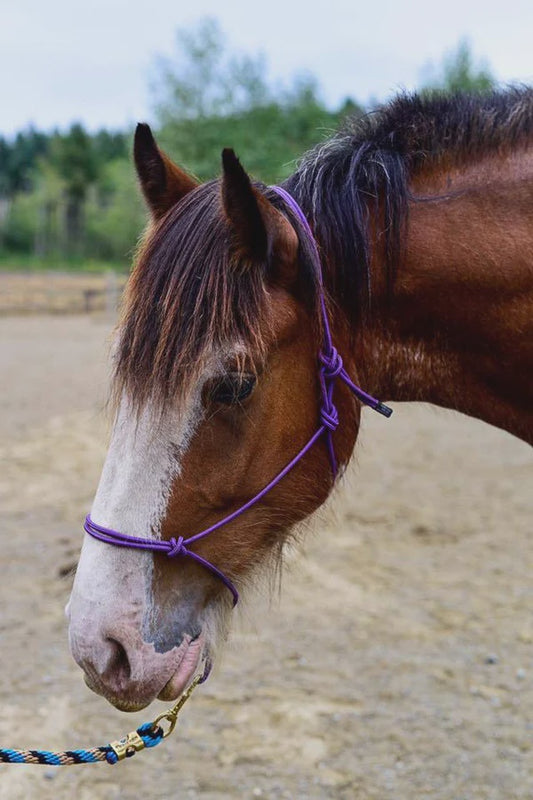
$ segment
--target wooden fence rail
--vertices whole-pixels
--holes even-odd
[[[48,272],[23,273],[19,272],[0,272],[0,315],[48,313],[56,314],[104,312],[111,316],[115,316],[126,281],[126,275],[110,270],[105,273],[99,274]]]

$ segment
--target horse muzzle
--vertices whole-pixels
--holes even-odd
[[[157,651],[153,643],[144,642],[137,632],[129,630],[98,631],[97,627],[82,629],[72,622],[69,631],[70,648],[74,659],[84,672],[86,684],[120,710],[135,711],[147,706],[156,698],[166,701],[174,700],[183,692],[197,671],[204,655],[204,638],[202,634],[194,638],[184,635],[179,645],[163,653]]]

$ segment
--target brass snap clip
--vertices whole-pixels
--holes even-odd
[[[196,687],[202,680],[202,675],[197,675],[186,690],[180,697],[174,706],[161,714],[153,721],[152,728],[163,727],[159,724],[163,721],[168,722],[168,728],[163,731],[163,738],[167,738],[173,731],[176,725],[179,712],[185,703],[189,698]]]

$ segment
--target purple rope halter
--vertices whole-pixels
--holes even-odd
[[[195,552],[189,549],[191,545],[236,519],[259,501],[289,473],[321,437],[325,434],[332,472],[335,479],[338,470],[333,441],[333,433],[339,425],[339,415],[333,399],[334,387],[337,379],[342,380],[361,402],[386,417],[390,417],[393,410],[354,384],[345,370],[341,356],[333,345],[322,281],[321,262],[317,244],[304,212],[288,192],[280,186],[273,186],[273,190],[281,197],[302,225],[311,246],[311,254],[320,278],[320,304],[323,326],[324,342],[318,357],[320,365],[318,372],[321,392],[320,425],[308,441],[284,468],[257,494],[236,510],[204,530],[188,538],[181,536],[167,540],[149,539],[132,536],[98,525],[87,515],[84,525],[85,531],[98,540],[117,546],[165,553],[170,557],[188,557],[200,564],[221,580],[233,595],[233,606],[237,604],[239,597],[238,591],[232,581],[214,565]]]

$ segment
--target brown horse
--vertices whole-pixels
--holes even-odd
[[[309,243],[281,197],[263,184],[251,183],[232,151],[224,151],[222,179],[200,185],[159,151],[147,125],[137,126],[134,159],[152,218],[129,283],[114,354],[117,415],[107,459],[91,514],[94,523],[143,538],[187,537],[210,526],[257,494],[309,439],[318,424],[317,354],[322,340],[319,307],[320,281],[309,255]],[[357,121],[306,156],[284,186],[306,212],[320,246],[333,337],[348,373],[371,393],[393,401],[425,401],[473,415],[532,443],[533,355],[533,91],[522,89],[480,97],[401,97],[382,110]],[[71,648],[91,687],[122,709],[140,708],[155,698],[174,699],[225,636],[231,614],[231,597],[217,577],[190,558],[168,559],[165,555],[113,547],[86,536],[69,607]],[[240,588],[279,557],[292,527],[323,503],[334,484],[324,437],[268,495],[237,519],[194,544],[194,552],[216,566]],[[339,464],[347,464],[359,428],[360,404],[342,383],[334,391],[341,424],[332,436]]]

